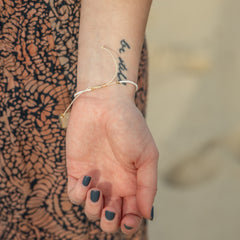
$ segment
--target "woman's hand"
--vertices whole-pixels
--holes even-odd
[[[133,100],[126,94],[128,86],[113,86],[105,89],[100,89],[79,97],[73,105],[67,130],[66,149],[68,180],[68,192],[70,200],[76,204],[83,204],[85,201],[85,213],[90,220],[94,220],[101,219],[100,223],[103,231],[108,232],[115,232],[120,226],[123,232],[127,234],[134,233],[138,228],[143,217],[150,219],[152,218],[151,213],[153,203],[157,188],[157,173],[158,151],[151,134],[142,115],[135,105]]]

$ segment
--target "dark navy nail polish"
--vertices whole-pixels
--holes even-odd
[[[134,228],[129,226],[128,226],[124,224],[124,227],[128,230],[130,230]]]
[[[112,220],[114,219],[115,215],[115,213],[110,211],[105,211],[105,215],[106,219],[111,221]]]
[[[91,180],[91,177],[88,176],[84,176],[82,183],[84,186],[88,186]]]
[[[90,198],[92,202],[97,202],[99,199],[100,195],[100,191],[94,190],[92,190],[90,194]]]
[[[151,220],[155,219],[154,218],[154,207],[152,207],[151,214]]]

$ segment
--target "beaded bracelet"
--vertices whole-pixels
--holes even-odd
[[[59,119],[61,127],[62,128],[64,129],[67,128],[68,121],[70,114],[69,109],[70,109],[72,105],[79,96],[87,92],[95,91],[95,90],[110,86],[117,84],[131,84],[135,86],[137,92],[138,88],[138,85],[134,82],[127,79],[125,80],[117,81],[119,80],[113,80],[116,78],[117,74],[117,62],[114,56],[110,50],[112,50],[103,45],[101,48],[107,51],[112,57],[114,61],[116,66],[116,70],[114,75],[111,80],[103,84],[92,87],[90,87],[84,90],[81,90],[74,94],[74,98],[63,113],[59,115]]]

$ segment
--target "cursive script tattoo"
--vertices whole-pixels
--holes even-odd
[[[126,74],[125,76],[124,71],[127,71],[127,68],[122,58],[120,57],[117,59],[119,60],[118,67],[118,74],[117,72],[118,81],[123,81],[121,80],[127,79]],[[126,83],[122,83],[125,85],[126,85]]]
[[[117,77],[119,82],[123,81],[121,80],[125,80],[127,79],[126,75],[126,71],[128,70],[124,61],[122,57],[119,56],[118,59],[119,60],[118,65],[118,70]],[[119,49],[119,53],[122,54],[126,52],[126,50],[130,49],[130,46],[125,39],[123,39],[120,41],[121,47]],[[125,85],[127,84],[125,83],[121,83]]]
[[[126,52],[125,51],[126,48],[130,49],[130,47],[128,43],[124,40],[124,39],[120,41],[121,47],[119,50],[119,54],[120,53]]]

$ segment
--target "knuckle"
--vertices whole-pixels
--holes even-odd
[[[154,193],[156,194],[157,192],[157,186],[156,185],[148,184],[144,183],[146,184],[138,184],[137,189],[141,191],[144,190],[148,190],[149,192],[149,190]]]
[[[76,200],[77,199],[69,198],[70,202],[75,205],[80,205],[81,202]]]
[[[79,205],[82,203],[82,198],[76,195],[75,191],[69,191],[68,194],[69,199],[72,204]]]
[[[146,154],[144,156],[144,160],[145,158],[144,163],[147,164],[155,164],[153,165],[157,164],[159,157],[159,153],[158,148],[154,145],[155,146],[151,146],[150,149],[149,147],[147,151],[145,151]]]
[[[104,232],[109,233],[116,233],[118,229],[118,227],[117,226],[111,227],[110,226],[106,227],[102,226],[101,228]]]
[[[85,213],[88,219],[94,221],[95,221],[99,219],[100,219],[100,214],[96,213],[98,214],[90,213],[85,210]]]

